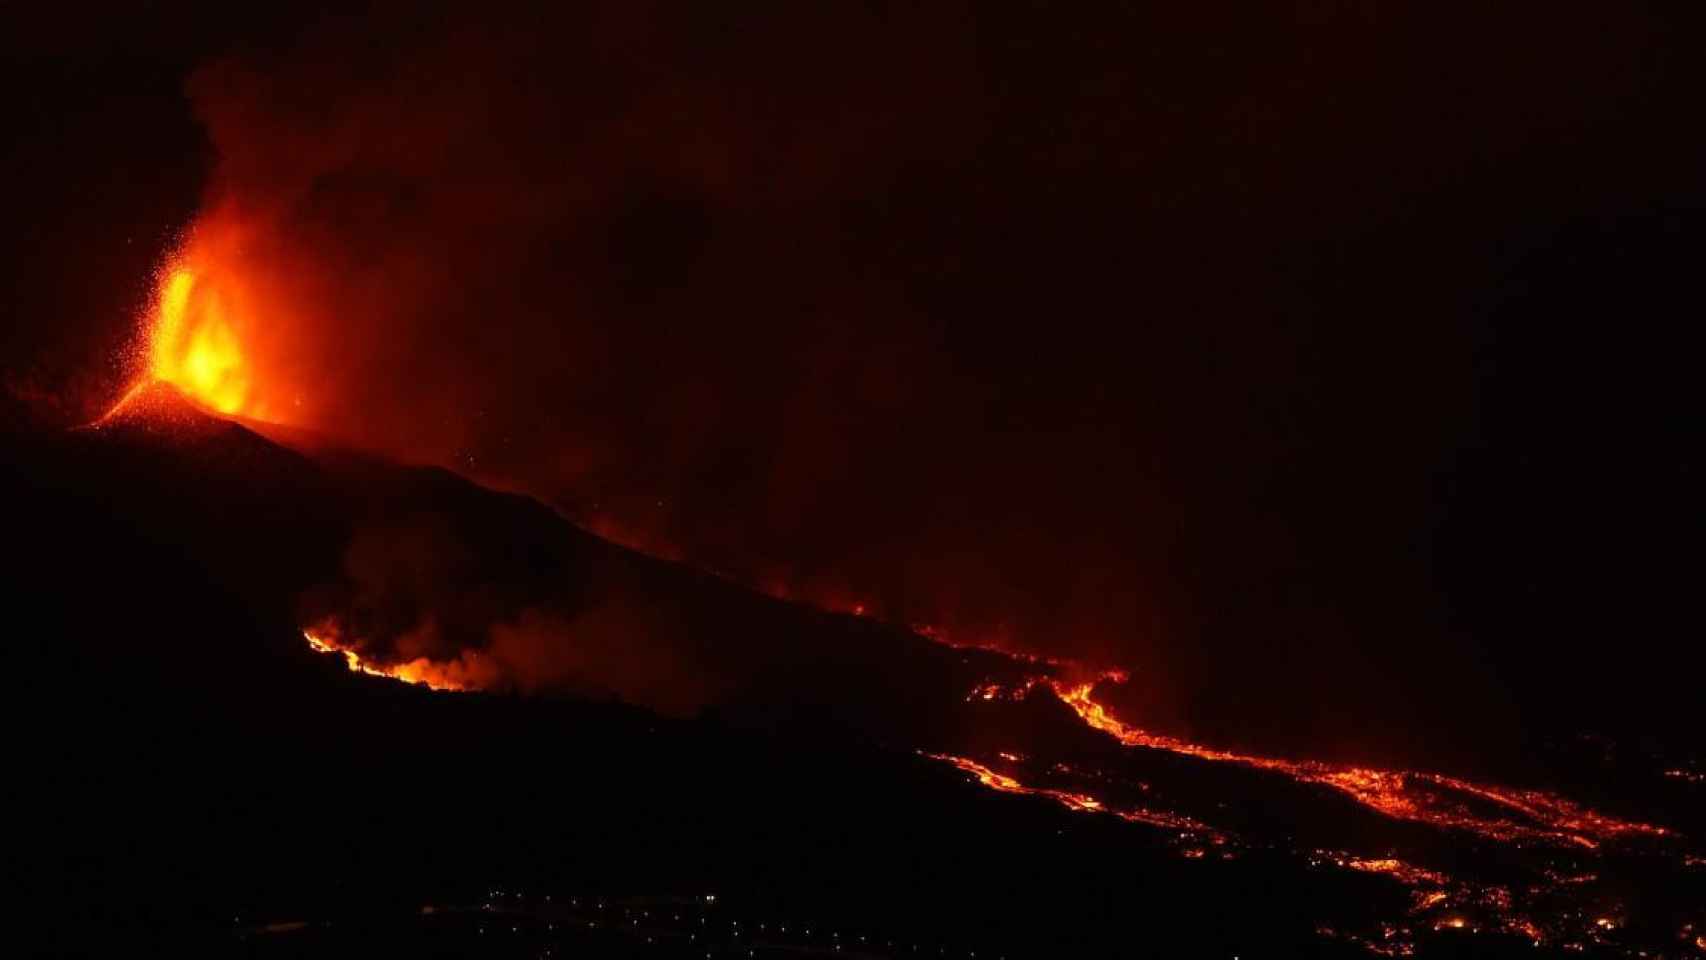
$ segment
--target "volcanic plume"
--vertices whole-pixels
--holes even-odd
[[[1549,360],[1557,310],[1600,301],[1557,285],[1600,275],[1611,288],[1674,289],[1686,266],[1640,256],[1651,275],[1550,267],[1640,246],[1620,238],[1552,250],[1549,217],[1579,201],[1590,172],[1649,156],[1692,174],[1685,145],[1634,147],[1627,104],[1661,83],[1645,72],[1654,25],[1632,11],[1591,23],[1557,15],[1537,48],[1521,18],[1499,14],[1470,32],[1418,10],[1375,22],[1335,13],[1309,25],[1266,14],[1236,30],[1187,12],[1083,12],[1039,25],[993,12],[833,9],[681,20],[625,5],[508,20],[385,6],[365,14],[313,20],[197,61],[185,89],[211,149],[208,185],[160,280],[180,276],[192,322],[154,328],[178,342],[141,360],[210,406],[534,495],[593,531],[787,597],[941,629],[956,638],[1131,668],[1130,698],[1174,730],[1219,738],[1259,730],[1279,744],[1357,755],[1522,752],[1515,729],[1536,710],[1568,717],[1601,692],[1586,657],[1502,653],[1510,635],[1556,635],[1591,603],[1596,633],[1651,608],[1590,589],[1615,580],[1606,549],[1544,550],[1545,526],[1509,539],[1497,521],[1523,497],[1472,471],[1504,408],[1531,427],[1575,394],[1563,374],[1535,396],[1481,389],[1485,370],[1567,370],[1596,355],[1588,340]],[[1486,40],[1454,58],[1470,95],[1436,112],[1412,81],[1468,35]],[[1557,489],[1558,506],[1591,494],[1560,419],[1548,466],[1520,488]],[[1544,570],[1568,601],[1520,604],[1499,579],[1503,569]],[[1523,304],[1501,285],[1513,259],[1542,263]],[[1676,701],[1662,694],[1606,706],[1607,723]],[[1608,37],[1619,42],[1594,78],[1574,67]],[[1511,335],[1493,339],[1476,326],[1491,313]],[[1459,502],[1493,518],[1464,526]],[[1613,300],[1594,310],[1641,322]]]
[[[181,341],[147,363],[214,409],[311,430],[383,455],[436,464],[550,501],[592,530],[820,605],[939,626],[968,639],[1147,664],[1140,683],[1154,710],[1174,704],[1173,667],[1198,656],[1174,557],[1194,535],[1163,461],[1193,475],[1245,469],[1197,442],[1230,413],[1215,390],[1172,363],[1196,339],[1149,335],[1126,348],[1086,302],[1039,300],[1046,287],[1078,283],[1062,263],[989,264],[992,251],[936,230],[1031,174],[1034,160],[987,149],[1027,117],[999,99],[977,51],[950,15],[907,13],[904,27],[848,10],[809,30],[841,37],[832,54],[795,48],[785,22],[711,39],[620,7],[584,23],[492,25],[463,17],[386,30],[361,19],[319,25],[275,49],[238,53],[199,68],[187,88],[218,155],[205,201],[165,274],[190,288],[190,325],[156,329]],[[988,278],[1037,277],[1024,291],[1024,325],[975,323],[983,302],[945,303],[930,288],[969,254]],[[1154,277],[1122,313],[1165,316],[1179,307]],[[1075,361],[1021,347],[1025,327],[1097,367],[1066,377]],[[1021,235],[1042,210],[991,208],[1011,221],[962,228]],[[1352,641],[1313,613],[1309,626],[1285,628],[1331,646]],[[954,186],[963,164],[1005,156],[984,183]],[[1182,405],[1210,419],[1186,429],[1158,413]],[[1246,545],[1273,540],[1272,530],[1247,532]],[[892,249],[904,230],[922,249]],[[1095,225],[1037,223],[1049,233]]]

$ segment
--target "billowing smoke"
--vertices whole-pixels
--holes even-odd
[[[734,677],[751,678],[751,664],[738,657],[709,655],[682,617],[673,614],[668,594],[681,592],[670,583],[637,584],[631,570],[613,569],[611,555],[588,560],[549,518],[509,513],[502,502],[483,509],[464,501],[455,516],[437,516],[417,510],[384,513],[378,522],[361,524],[344,555],[342,570],[303,595],[300,614],[313,636],[417,680],[448,688],[574,695],[636,704],[676,715],[690,715],[723,701],[735,691]]]
[[[1189,722],[1301,709],[1321,733],[1445,688],[1456,705],[1499,696],[1438,597],[1431,544],[1443,510],[1439,477],[1476,421],[1474,312],[1506,239],[1546,212],[1592,204],[1590,171],[1639,155],[1648,187],[1696,173],[1686,150],[1636,149],[1628,135],[1655,28],[1639,14],[1548,11],[1543,32],[1515,11],[1471,26],[1427,10],[1241,12],[1236,22],[1177,9],[1031,12],[827,4],[713,5],[665,13],[647,4],[617,3],[476,18],[407,4],[280,29],[199,65],[186,88],[217,160],[186,252],[241,280],[247,310],[233,320],[253,368],[251,412],[392,457],[435,464],[543,499],[590,529],[784,595],[991,642],[1126,665],[1146,706]],[[627,617],[504,604],[413,634],[420,648],[453,648],[469,629],[531,664],[520,637],[629,629]],[[349,575],[380,595],[409,544],[353,543]]]

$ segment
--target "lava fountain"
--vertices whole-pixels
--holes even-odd
[[[148,378],[171,383],[216,412],[234,414],[242,412],[250,396],[251,374],[241,343],[232,322],[232,313],[238,306],[229,290],[189,266],[178,266],[166,271],[159,292],[156,317],[148,338]]]
[[[136,376],[122,397],[96,423],[112,418],[154,384],[168,384],[203,409],[224,416],[279,423],[299,423],[303,418],[302,397],[288,361],[290,345],[301,339],[300,314],[287,294],[266,270],[258,269],[247,249],[242,220],[232,213],[218,213],[201,217],[157,271],[155,286],[139,321],[129,363]]]

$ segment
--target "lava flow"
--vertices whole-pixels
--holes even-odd
[[[1642,858],[1662,873],[1697,861],[1679,846],[1683,838],[1664,827],[1608,816],[1551,793],[1481,784],[1437,773],[1385,770],[1243,754],[1141,729],[1115,716],[1094,694],[1099,683],[1125,681],[1123,673],[1111,671],[1090,682],[1067,682],[1049,672],[1034,673],[1016,684],[983,683],[964,699],[996,707],[1029,699],[1040,687],[1072,710],[1082,722],[1127,747],[1238,767],[1342,794],[1383,818],[1429,826],[1447,834],[1469,835],[1502,862],[1498,871],[1484,875],[1452,857],[1427,865],[1393,854],[1403,850],[1431,860],[1438,852],[1399,831],[1369,851],[1295,848],[1296,838],[1279,842],[1311,866],[1386,876],[1410,891],[1406,916],[1372,930],[1324,926],[1318,932],[1390,957],[1415,954],[1422,935],[1482,932],[1577,951],[1592,945],[1633,956],[1648,956],[1637,946],[1621,950],[1622,911],[1615,872]],[[998,769],[967,757],[927,753],[971,775],[977,782],[997,791],[1050,798],[1073,811],[1114,813],[1126,819],[1168,828],[1189,823],[1196,829],[1178,836],[1181,854],[1196,859],[1207,851],[1193,840],[1207,836],[1227,858],[1273,841],[1221,831],[1213,824],[1225,804],[1186,793],[1175,795],[1129,779],[1124,762],[1110,761],[1093,768],[1030,762],[1021,753],[1003,752]],[[1147,799],[1141,816],[1127,816],[1120,799],[1136,789]],[[1173,807],[1156,815],[1154,800]],[[1258,799],[1263,789],[1252,781],[1249,788]]]
[[[1517,843],[1571,843],[1590,849],[1609,839],[1634,835],[1665,836],[1666,828],[1606,816],[1545,792],[1482,785],[1435,773],[1384,770],[1254,756],[1209,747],[1137,728],[1118,719],[1093,697],[1095,683],[1068,685],[1054,678],[1044,678],[1049,688],[1088,725],[1106,733],[1128,746],[1167,751],[1209,761],[1231,763],[1279,773],[1303,782],[1326,786],[1387,817],[1475,833],[1492,840]],[[1483,814],[1470,807],[1473,800],[1484,801],[1504,811],[1504,815]],[[1111,672],[1104,679],[1121,682],[1125,675]]]
[[[918,751],[926,758],[950,765],[991,790],[1050,801],[1076,813],[1111,817],[1155,830],[1185,859],[1235,860],[1262,849],[1279,852],[1306,867],[1382,877],[1406,891],[1402,904],[1373,922],[1321,924],[1319,933],[1389,957],[1413,955],[1424,937],[1484,933],[1537,945],[1617,950],[1623,926],[1619,872],[1636,859],[1672,869],[1680,838],[1666,828],[1608,816],[1544,791],[1484,785],[1437,773],[1375,769],[1243,754],[1145,730],[1116,717],[1096,696],[1097,685],[1126,679],[1113,671],[1088,682],[1067,682],[1073,665],[1009,656],[1021,679],[1008,685],[984,683],[964,698],[978,709],[996,709],[1046,693],[1068,707],[1082,723],[1112,739],[1102,759],[1080,757],[1069,764],[1010,750],[982,760],[947,743]],[[1261,805],[1270,788],[1253,781],[1236,793],[1201,794],[1190,772],[1163,773],[1155,785],[1133,779],[1134,770],[1116,757],[1124,748],[1172,754],[1342,795],[1383,819],[1423,825],[1497,852],[1500,869],[1488,873],[1455,854],[1443,856],[1433,842],[1417,842],[1413,831],[1376,832],[1350,850],[1342,838],[1311,844],[1300,835],[1248,834],[1226,802]],[[376,659],[331,620],[302,631],[312,650],[339,656],[348,670],[443,691],[491,690],[505,687],[504,664],[487,651],[464,651],[453,661]]]
[[[467,655],[457,661],[444,663],[422,658],[391,664],[370,660],[335,639],[332,633],[324,630],[303,630],[303,636],[310,648],[319,653],[340,655],[351,672],[392,679],[441,691],[471,691],[489,685],[490,680]]]
[[[1594,886],[1608,845],[1620,855],[1630,851],[1630,839],[1677,841],[1666,828],[1602,814],[1551,793],[1476,783],[1438,773],[1379,769],[1239,753],[1144,729],[1117,717],[1096,695],[1100,684],[1125,682],[1125,674],[1109,670],[1087,681],[1068,682],[1063,676],[1087,676],[1073,664],[987,647],[1007,659],[1021,682],[979,686],[968,699],[975,702],[1018,701],[1045,690],[1085,724],[1121,745],[1251,770],[1340,795],[1386,819],[1414,823],[1548,858],[1525,886],[1470,878],[1399,850],[1290,849],[1311,865],[1385,876],[1410,891],[1406,921],[1383,924],[1378,931],[1323,928],[1322,932],[1392,956],[1412,951],[1419,931],[1491,931],[1538,944],[1606,944],[1620,925],[1615,915],[1584,910],[1591,897],[1575,891]],[[300,412],[281,356],[279,328],[258,321],[256,287],[238,277],[236,254],[224,256],[204,236],[163,270],[144,326],[138,381],[102,420],[144,397],[155,384],[168,384],[209,411],[257,420],[297,420]],[[951,744],[936,744],[922,755],[952,766],[995,791],[1044,798],[1078,813],[1101,814],[1166,832],[1186,858],[1232,858],[1263,841],[1234,833],[1207,803],[1147,793],[1148,785],[1122,780],[1118,762],[1098,768],[1027,762],[1016,753],[980,761]],[[448,660],[381,656],[330,621],[309,625],[301,634],[313,652],[338,656],[349,671],[444,691],[513,689],[516,677],[498,653],[469,649]],[[1679,767],[1665,775],[1676,781],[1698,783],[1697,771]],[[915,631],[936,644],[962,648],[931,628]],[[864,603],[846,605],[853,616],[866,616]],[[270,313],[282,304],[266,299]]]
[[[1071,810],[1082,812],[1106,812],[1129,822],[1140,823],[1164,829],[1181,831],[1180,839],[1203,837],[1215,843],[1224,843],[1224,837],[1197,821],[1181,815],[1139,807],[1125,807],[1106,804],[1089,794],[1058,789],[1026,786],[1013,777],[1002,774],[974,760],[957,755],[922,753],[928,758],[948,763],[970,774],[985,786],[1002,792],[1050,798]]]

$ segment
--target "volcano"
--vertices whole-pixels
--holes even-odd
[[[439,4],[14,5],[2,17],[6,284],[0,345],[0,493],[12,716],[8,780],[23,955],[817,957],[1574,957],[1706,960],[1706,729],[1700,709],[1698,362],[1687,333],[1706,310],[1706,125],[1697,123],[1706,4],[1166,4]]]
[[[160,383],[140,387],[99,424],[68,432],[13,425],[6,496],[22,546],[7,553],[21,635],[22,778],[28,783],[32,906],[62,950],[98,948],[89,938],[270,956],[425,949],[498,954],[580,950],[598,955],[1121,956],[1160,948],[1179,955],[1569,953],[1616,956],[1697,950],[1706,886],[1697,768],[1645,755],[1598,758],[1592,779],[1515,783],[1252,754],[1144,729],[1102,705],[1119,673],[950,644],[907,628],[789,603],[601,540],[529,498],[487,490],[442,469],[389,463],[304,435],[221,417]]]

